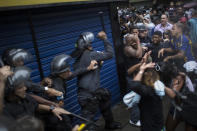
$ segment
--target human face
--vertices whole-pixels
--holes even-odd
[[[172,28],[172,32],[171,30],[172,34],[173,37],[174,35],[174,37],[178,36],[178,35],[181,31],[176,25],[175,23]]]
[[[182,7],[178,7],[177,12],[178,14],[182,14],[183,12],[183,8]]]
[[[133,35],[138,36],[139,33],[138,29],[133,29],[132,32]]]
[[[21,85],[17,87],[16,86],[15,92],[14,90],[15,95],[23,99],[26,97],[26,89],[27,89],[25,85]]]
[[[88,50],[93,50],[93,47],[92,46],[88,46]]]
[[[177,76],[177,77],[172,80],[172,88],[177,91],[180,91],[184,84],[184,77],[180,75]]]
[[[176,36],[177,34],[177,26],[174,24],[171,31],[172,32],[172,36]]]
[[[153,10],[153,15],[157,14],[157,11],[155,10]]]
[[[161,18],[161,23],[162,25],[166,25],[168,20],[168,19],[166,15],[162,15]]]
[[[160,36],[158,35],[153,35],[152,40],[153,44],[159,44],[161,40]]]
[[[23,64],[25,63],[21,60],[19,60],[15,62],[14,65],[16,67],[25,65]]]
[[[148,36],[148,31],[146,30],[143,30],[139,31],[139,36],[142,38],[144,38]]]
[[[70,70],[70,69],[60,74],[59,76],[64,79],[68,79],[72,74],[72,72]]]

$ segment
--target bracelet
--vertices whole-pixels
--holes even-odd
[[[145,72],[143,71],[139,71],[139,74],[143,74]]]
[[[49,89],[46,85],[46,87],[44,87],[44,90],[47,91]]]

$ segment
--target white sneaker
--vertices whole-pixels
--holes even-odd
[[[141,126],[141,123],[139,119],[137,122],[138,123],[133,123],[130,119],[129,123],[132,125],[139,127]]]

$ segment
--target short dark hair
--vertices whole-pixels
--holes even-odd
[[[162,32],[158,31],[156,31],[152,34],[155,35],[159,35],[157,36],[162,37]]]
[[[162,15],[161,13],[161,16],[164,15],[168,18],[169,18],[168,15],[163,13]]]
[[[131,32],[133,29],[140,29],[136,26],[132,26],[131,28]]]

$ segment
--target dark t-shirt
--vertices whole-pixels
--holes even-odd
[[[93,51],[87,50],[85,50],[78,60],[75,61],[74,66],[73,66],[75,71],[79,68],[87,68],[91,62],[91,60],[96,60],[99,64],[99,62],[107,60],[112,58],[113,56],[113,49],[111,44],[108,40],[104,40],[104,48],[105,50],[101,52],[100,51],[96,51],[92,50]],[[100,72],[101,66],[102,65],[98,64],[98,68],[92,71],[89,71],[85,73],[78,75],[77,79],[78,91],[78,92],[83,91],[89,92],[93,92],[100,87]]]
[[[164,120],[162,112],[163,113],[162,101],[161,98],[157,95],[156,94],[152,87],[144,86],[146,85],[141,84],[141,82],[133,81],[128,81],[128,82],[130,89],[137,93],[141,96],[141,99],[139,104],[140,110],[140,118],[142,126],[142,130],[145,131],[161,131],[161,130],[164,126]]]
[[[169,44],[167,43],[153,44],[151,43],[149,47],[148,46],[149,50],[153,51],[152,52],[151,55],[153,63],[154,62],[159,62],[163,61],[163,60],[166,56],[166,54],[164,54],[165,56],[158,58],[158,52],[163,48],[169,48]]]
[[[26,95],[26,98],[19,101],[18,102],[14,101],[10,102],[12,101],[7,101],[5,102],[5,106],[3,112],[4,116],[6,116],[12,119],[16,119],[15,120],[20,118],[26,116],[26,115],[33,116],[35,115],[35,111],[36,111],[38,107],[38,103],[31,97],[32,96]]]

